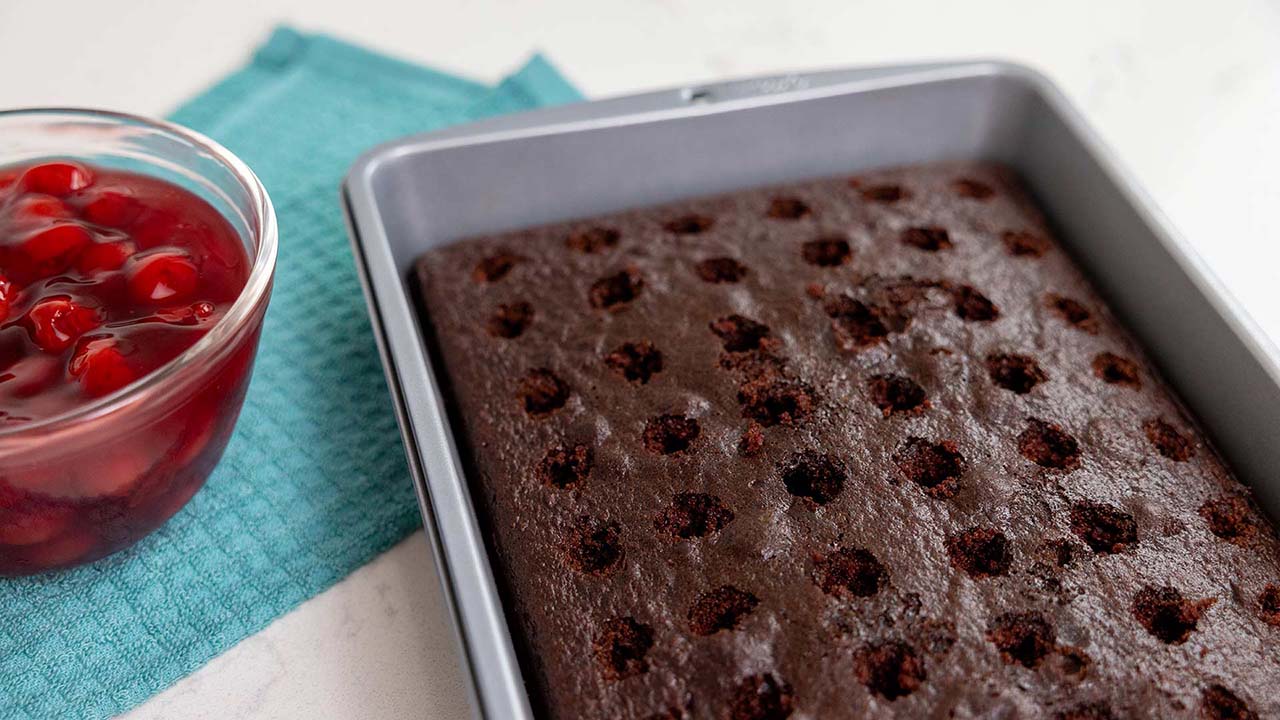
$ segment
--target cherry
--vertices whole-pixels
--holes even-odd
[[[7,318],[9,313],[10,307],[17,296],[17,291],[10,280],[0,273],[0,323],[3,323]]]
[[[183,508],[203,485],[202,479],[198,475],[176,476],[169,490],[166,494],[156,497],[149,507],[149,516],[157,523],[167,520]]]
[[[34,194],[27,194],[15,198],[9,207],[10,216],[15,220],[31,222],[46,219],[69,219],[75,216],[71,207],[58,198],[46,195]]]
[[[94,458],[92,464],[86,464],[74,481],[73,492],[81,498],[120,497],[128,494],[139,484],[155,461],[155,456],[143,447],[132,447],[126,445],[105,451]]]
[[[0,512],[0,545],[30,545],[45,542],[55,537],[66,528],[71,519],[72,512],[67,507],[40,507],[20,511]]]
[[[128,278],[129,291],[132,299],[141,304],[155,304],[180,302],[190,297],[195,291],[199,281],[199,273],[195,265],[185,253],[173,251],[160,251],[135,259]]]
[[[21,244],[21,250],[32,266],[30,271],[39,276],[49,276],[63,271],[72,265],[81,250],[92,242],[92,237],[88,230],[79,225],[67,223],[55,225],[32,235]]]
[[[75,265],[77,271],[83,275],[90,276],[100,272],[107,272],[119,269],[136,251],[136,246],[132,242],[124,240],[93,243],[82,251]]]
[[[172,451],[171,463],[176,467],[184,467],[197,460],[218,433],[221,418],[219,405],[215,403],[203,403],[192,407],[189,411],[189,420],[177,444]]]
[[[79,304],[66,295],[57,295],[44,298],[36,302],[28,312],[26,318],[28,329],[33,340],[40,348],[50,353],[59,353],[67,349],[82,335],[98,325],[99,317],[96,310]]]
[[[25,495],[22,491],[3,482],[0,482],[0,513],[15,508],[25,500]]]
[[[22,184],[27,191],[43,193],[56,196],[64,196],[88,186],[93,183],[93,176],[89,169],[78,163],[64,162],[50,162],[30,168],[22,177]]]
[[[91,532],[72,530],[44,543],[23,548],[20,563],[32,568],[50,569],[68,566],[77,562],[93,553],[99,541]]]
[[[8,368],[5,374],[12,375],[13,379],[6,382],[9,395],[14,398],[28,398],[36,396],[53,387],[64,379],[65,373],[64,361],[59,357],[41,354],[23,357]]]
[[[110,190],[102,192],[94,199],[85,205],[82,210],[82,217],[89,222],[106,227],[119,228],[124,227],[136,219],[143,209],[140,203],[133,197],[125,192]]]
[[[116,341],[108,336],[107,337],[87,338],[80,343],[72,357],[68,367],[70,374],[78,379],[85,393],[92,397],[106,395],[131,383],[137,376],[130,364],[118,347]]]

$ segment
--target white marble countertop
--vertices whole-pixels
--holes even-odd
[[[538,3],[503,0],[403,2],[396,0],[222,0],[216,3],[0,1],[0,66],[9,69],[0,88],[0,107],[86,104],[158,116],[239,64],[277,21],[336,34],[408,58],[483,79],[497,79],[533,49],[542,49],[589,95],[595,97],[694,81],[802,69],[972,56],[1009,58],[1038,67],[1059,83],[1269,336],[1280,340],[1280,41],[1280,0],[1043,3],[927,0],[824,0],[802,4],[757,0],[550,0]],[[467,716],[466,694],[425,538],[421,532],[132,712],[129,718],[451,718]]]

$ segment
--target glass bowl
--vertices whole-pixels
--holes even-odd
[[[245,287],[222,319],[175,359],[121,389],[52,417],[0,428],[0,576],[24,575],[87,563],[131,545],[161,525],[188,502],[205,481],[223,453],[244,399],[271,289],[277,250],[277,224],[273,207],[260,181],[242,162],[223,147],[197,133],[169,123],[116,113],[76,109],[32,109],[0,112],[0,167],[63,158],[158,177],[183,187],[209,203],[226,218],[244,244],[252,266]]]

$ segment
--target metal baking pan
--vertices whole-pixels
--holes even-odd
[[[1280,366],[1277,355],[1054,86],[1034,71],[1002,62],[964,62],[831,71],[712,84],[546,109],[406,139],[376,148],[357,160],[343,187],[353,246],[427,528],[470,674],[477,717],[523,719],[533,716],[444,404],[408,282],[411,265],[425,250],[463,238],[695,196],[894,165],[961,158],[1002,161],[1020,172],[1064,243],[1119,316],[1139,338],[1238,474],[1273,518],[1280,515]]]

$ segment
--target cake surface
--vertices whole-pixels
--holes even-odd
[[[553,718],[710,718],[738,720],[862,717],[1073,718],[1280,717],[1280,556],[1271,526],[1058,243],[1014,176],[996,165],[948,164],[893,169],[706,198],[466,241],[428,252],[416,266],[424,317],[530,689],[541,714]]]

